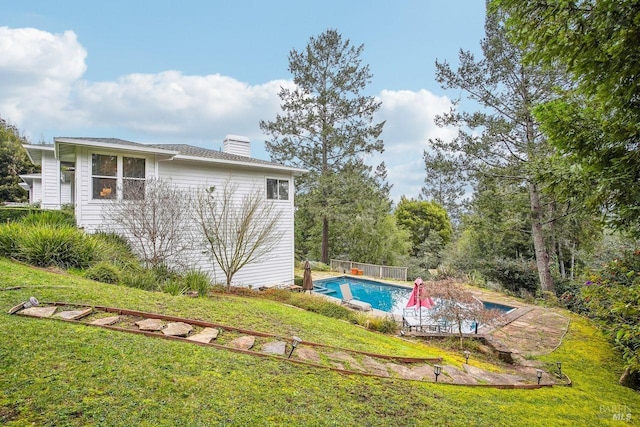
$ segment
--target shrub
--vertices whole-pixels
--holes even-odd
[[[638,315],[640,311],[640,250],[633,252],[626,252],[622,257],[611,262],[599,271],[591,273],[589,279],[582,288],[577,304],[584,308],[587,315],[597,321],[614,344],[622,353],[628,378],[640,373],[640,329],[638,325]],[[640,384],[632,383],[632,387],[639,388]]]
[[[483,265],[481,271],[485,277],[492,279],[500,283],[505,289],[517,294],[524,291],[535,295],[538,288],[539,277],[536,267],[532,263],[521,260],[507,259],[500,258],[490,261]]]
[[[21,223],[26,225],[39,226],[47,225],[51,226],[72,227],[76,226],[75,218],[73,212],[74,211],[62,210],[42,210],[44,211],[32,212],[25,216],[20,221]]]
[[[0,223],[15,222],[20,220],[24,217],[30,214],[39,210],[32,207],[0,207]]]
[[[19,239],[18,259],[32,265],[44,267],[53,266],[64,268],[87,268],[95,259],[97,242],[90,236],[75,228],[64,226],[42,225],[38,226],[24,227]]]
[[[140,269],[140,263],[137,257],[133,252],[127,240],[123,237],[114,233],[99,232],[92,235],[98,244],[96,258],[102,261],[107,261],[123,269]]]
[[[183,276],[182,281],[186,289],[197,292],[199,296],[207,296],[211,285],[210,280],[208,275],[198,270],[190,270]]]
[[[0,224],[0,256],[18,258],[19,244],[20,240],[19,237],[22,233],[24,227],[16,223]]]
[[[184,283],[178,280],[168,280],[159,287],[164,292],[174,296],[179,296],[184,294],[188,291],[188,287],[184,285]]]
[[[139,270],[127,271],[121,275],[120,281],[123,285],[139,289],[146,290],[158,290],[160,287],[158,283],[157,279],[155,275],[152,271],[144,269]]]
[[[105,283],[109,283],[113,284],[118,283],[120,276],[120,272],[118,267],[108,262],[103,261],[98,263],[86,270],[84,276],[89,279]]]

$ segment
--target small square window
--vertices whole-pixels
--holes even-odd
[[[287,180],[269,179],[268,177],[266,186],[267,192],[267,200],[289,200],[289,181]]]

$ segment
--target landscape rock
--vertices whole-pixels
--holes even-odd
[[[149,331],[159,331],[163,329],[163,325],[161,320],[159,319],[147,319],[139,321],[134,323],[139,327],[140,330]]]
[[[34,317],[38,317],[42,318],[49,317],[53,315],[58,308],[55,306],[51,306],[47,307],[32,307],[19,311],[18,314],[23,315]]]
[[[219,334],[219,330],[215,328],[204,328],[202,331],[187,338],[189,340],[204,343],[210,343],[211,341],[216,339]]]
[[[366,371],[372,374],[388,377],[389,373],[387,367],[383,364],[372,358],[368,356],[365,356],[362,361],[362,365]]]
[[[173,336],[181,336],[186,337],[193,329],[192,325],[182,322],[173,322],[166,325],[168,326],[161,330],[164,335]]]
[[[244,350],[248,350],[252,348],[255,343],[255,337],[253,336],[242,336],[229,342],[227,345],[231,347]]]
[[[59,317],[66,320],[76,320],[85,317],[90,314],[93,310],[92,308],[89,308],[82,310],[64,311],[56,314],[55,317]]]
[[[116,323],[120,320],[120,316],[110,316],[112,317],[107,317],[94,320],[94,321],[90,322],[90,324],[94,325],[103,326],[112,325]]]
[[[315,363],[320,363],[321,359],[318,353],[314,349],[307,347],[299,347],[294,351],[293,356],[303,360],[308,361]]]
[[[286,342],[282,341],[272,341],[262,346],[262,352],[272,354],[280,355],[284,355],[286,350]]]

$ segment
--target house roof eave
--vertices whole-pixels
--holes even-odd
[[[251,163],[234,160],[201,157],[182,155],[178,154],[171,159],[172,160],[199,161],[198,162],[212,163],[240,167],[247,169],[267,170],[290,173],[294,176],[300,176],[308,172],[307,170],[283,165],[263,163]]]

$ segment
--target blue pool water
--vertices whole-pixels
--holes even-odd
[[[341,299],[342,295],[340,289],[341,284],[348,283],[354,298],[358,300],[370,303],[373,308],[395,314],[402,315],[402,310],[406,307],[412,288],[393,285],[380,282],[373,280],[356,278],[345,276],[318,280],[314,280],[314,291]],[[514,307],[488,302],[482,302],[487,309],[495,309],[506,312],[510,311]]]

